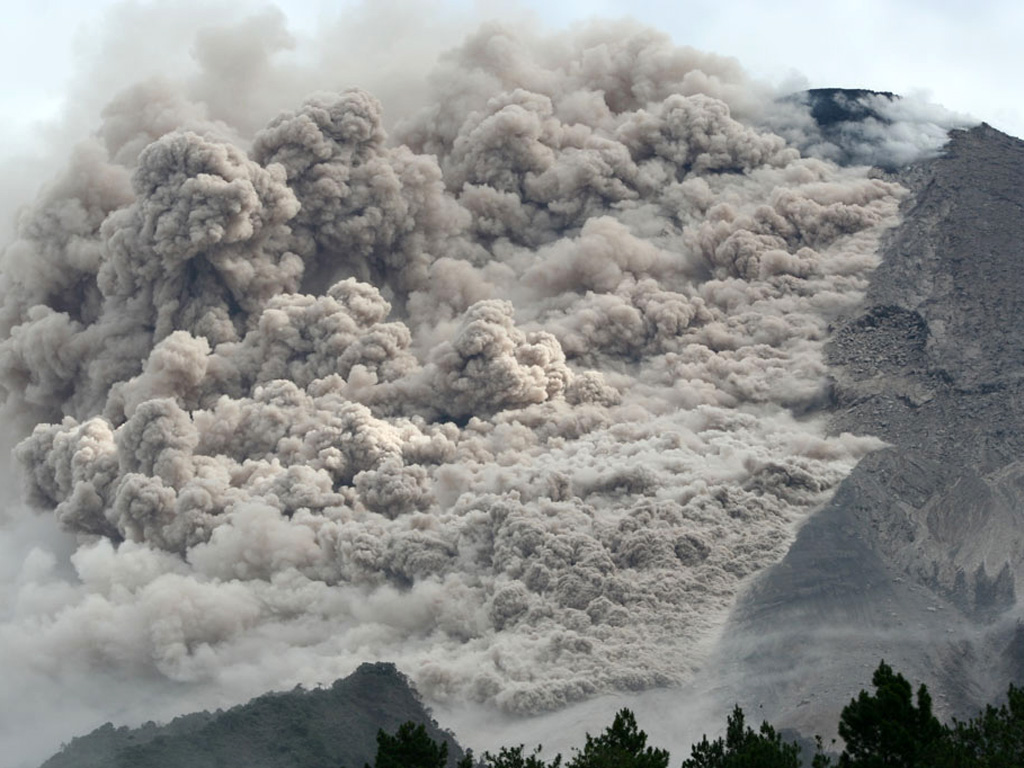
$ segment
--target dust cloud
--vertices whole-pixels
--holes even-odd
[[[417,82],[411,56],[370,74],[393,113],[367,88],[337,88],[322,69],[277,54],[304,43],[322,63],[328,35],[384,34],[374,11],[363,9],[358,23],[325,30],[321,40],[295,40],[277,11],[201,30],[191,46],[195,66],[176,80],[168,72],[106,95],[97,128],[69,152],[67,164],[21,212],[0,268],[0,391],[24,494],[5,510],[1,657],[7,674],[5,742],[42,714],[67,710],[40,742],[151,706],[156,713],[234,702],[269,688],[330,681],[367,660],[393,660],[431,703],[480,705],[513,715],[548,712],[604,694],[683,684],[692,679],[744,580],[781,559],[799,524],[879,440],[825,433],[826,373],[821,351],[833,321],[861,300],[882,233],[896,222],[903,189],[858,166],[807,155],[808,109],[749,79],[736,61],[677,46],[659,32],[628,23],[597,22],[555,34],[517,23],[485,23],[440,58],[421,86],[401,86],[402,67]],[[111,29],[140,28],[153,19],[128,8]],[[114,71],[116,49],[96,70]]]

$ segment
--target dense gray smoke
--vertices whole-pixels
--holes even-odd
[[[788,110],[807,126],[800,104],[778,105],[731,60],[676,47],[660,33],[623,24],[594,24],[570,34],[535,36],[498,25],[484,26],[438,63],[428,105],[386,130],[380,102],[362,89],[312,93],[257,128],[242,118],[239,89],[151,80],[112,97],[95,136],[77,147],[66,170],[23,212],[2,264],[0,379],[8,421],[24,431],[15,451],[31,506],[74,537],[25,548],[7,591],[0,641],[3,663],[60,679],[112,673],[246,695],[269,687],[330,680],[365,660],[394,659],[430,702],[474,701],[517,713],[548,711],[597,694],[686,682],[697,667],[744,579],[780,559],[800,523],[878,440],[826,434],[817,413],[827,397],[822,349],[831,321],[860,301],[882,232],[895,223],[902,189],[855,167],[802,156],[792,140],[760,128]],[[204,33],[196,55],[228,71],[218,56],[247,55],[241,34],[278,46],[270,20]],[[31,530],[27,510],[8,513],[10,529]]]
[[[807,156],[831,160],[842,165],[873,165],[889,171],[923,159],[936,156],[947,143],[949,130],[971,127],[978,121],[916,98],[904,98],[891,93],[857,89],[821,88],[790,94],[772,106],[760,119],[761,125],[777,133]]]

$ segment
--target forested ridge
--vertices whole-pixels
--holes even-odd
[[[362,664],[353,674],[330,685],[308,690],[298,687],[289,692],[269,693],[224,711],[196,713],[176,718],[165,726],[149,722],[138,728],[116,727],[109,723],[82,737],[76,738],[43,764],[43,768],[243,768],[311,768],[351,766],[359,768],[375,753],[377,731],[383,729],[393,732],[410,719],[426,725],[424,733],[432,740],[445,745],[455,761],[462,757],[462,751],[452,735],[440,729],[431,718],[408,679],[390,663]]]

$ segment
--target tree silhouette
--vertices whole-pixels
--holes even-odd
[[[393,736],[382,730],[378,731],[377,739],[378,749],[373,768],[446,768],[448,749],[447,743],[438,744],[429,736],[424,725],[409,721],[401,725]]]
[[[604,733],[596,737],[587,734],[585,746],[567,763],[567,768],[667,768],[670,754],[665,750],[647,746],[647,734],[638,728],[634,715],[629,709],[622,709],[616,715],[612,725],[607,728]]]
[[[516,747],[502,747],[496,756],[486,751],[483,756],[483,761],[487,768],[560,768],[562,759],[558,754],[550,764],[546,764],[540,757],[541,746],[537,746],[532,754],[524,754],[524,744]]]
[[[863,691],[842,710],[838,731],[847,745],[838,760],[841,768],[931,768],[939,754],[945,750],[945,729],[933,714],[931,698],[924,684],[918,689],[915,706],[910,683],[900,674],[894,672],[883,660],[873,675],[874,694]]]
[[[1024,765],[1024,689],[1011,685],[1008,690],[1006,703],[998,707],[989,705],[976,717],[964,723],[955,721],[954,726],[950,729],[952,744],[950,765],[977,768],[1017,768]]]
[[[726,737],[710,741],[705,737],[691,748],[691,757],[683,762],[682,768],[800,768],[799,754],[800,749],[797,744],[783,742],[780,736],[767,722],[763,722],[758,733],[746,726],[743,710],[737,704],[727,720]]]

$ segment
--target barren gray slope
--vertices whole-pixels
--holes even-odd
[[[736,696],[761,702],[766,715],[810,731],[834,727],[836,714],[854,692],[867,685],[880,657],[892,662],[910,678],[928,682],[944,715],[970,712],[1022,673],[1017,596],[1024,570],[1024,311],[1024,143],[984,126],[954,134],[944,156],[904,171],[899,179],[914,191],[904,208],[904,223],[889,237],[861,314],[836,330],[829,353],[834,379],[834,429],[878,435],[894,446],[866,458],[842,485],[828,506],[806,523],[784,561],[753,586],[736,612],[720,660]]]

